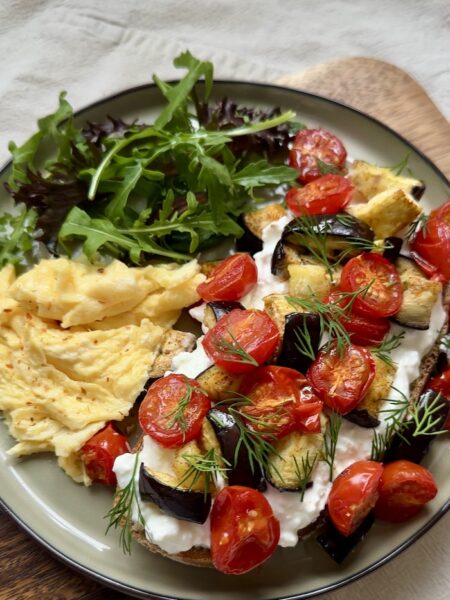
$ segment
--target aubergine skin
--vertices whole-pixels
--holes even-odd
[[[224,459],[232,465],[227,471],[228,485],[239,485],[252,488],[262,492],[267,488],[267,486],[262,468],[256,463],[254,471],[252,471],[247,452],[243,444],[241,445],[236,463],[234,459],[235,455],[236,446],[240,437],[239,429],[232,415],[214,408],[208,412],[207,417],[213,428],[220,445],[221,451]]]
[[[440,395],[438,403],[439,409],[433,415],[433,419],[436,419],[436,423],[429,431],[429,435],[413,436],[416,426],[414,422],[409,422],[407,426],[401,431],[401,435],[394,434],[386,451],[383,462],[387,463],[399,460],[407,460],[416,463],[420,463],[428,452],[436,433],[443,430],[446,422],[450,415],[450,400]],[[424,414],[424,409],[436,400],[439,394],[431,389],[427,389],[420,397],[418,401],[419,413],[419,420]]]
[[[275,247],[272,255],[271,264],[271,271],[272,275],[279,276],[283,276],[285,271],[285,257],[284,242],[281,238],[277,243]]]
[[[263,249],[263,244],[262,240],[249,230],[245,223],[243,218],[241,216],[238,221],[239,225],[244,229],[244,233],[241,237],[236,240],[236,250],[239,252],[244,252],[248,253],[252,256]]]
[[[311,341],[311,347],[316,355],[318,351],[321,337],[320,320],[318,314],[306,313],[291,313],[285,316],[284,332],[281,349],[277,359],[276,364],[282,366],[291,368],[299,371],[305,374],[310,365],[313,361],[310,357],[300,352],[297,347],[298,343],[295,331],[299,330],[303,331],[305,327],[309,334]]]
[[[234,301],[211,301],[207,305],[212,311],[217,322],[224,316],[233,310],[238,309],[244,310],[244,306],[238,302]]]
[[[357,408],[343,416],[344,418],[353,423],[361,427],[366,428],[373,428],[377,427],[380,423],[379,419],[370,414],[366,409],[362,409],[358,410]]]
[[[394,236],[389,237],[385,238],[384,242],[387,247],[383,252],[383,257],[390,261],[391,263],[395,263],[400,254],[403,242],[402,238]]]
[[[318,542],[327,553],[336,563],[341,564],[350,553],[365,536],[373,525],[375,518],[373,512],[370,512],[356,530],[348,536],[344,536],[335,528],[328,515],[326,516],[325,525],[322,531],[316,538]]]
[[[178,519],[201,524],[205,523],[209,514],[211,507],[211,494],[192,490],[172,487],[160,481],[155,477],[141,463],[139,477],[139,493],[142,499],[154,503],[166,514]]]

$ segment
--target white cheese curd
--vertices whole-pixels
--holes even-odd
[[[199,305],[192,308],[188,311],[190,316],[197,321],[202,324],[202,330],[205,335],[208,331],[208,327],[203,323],[205,315],[205,311],[207,306],[208,305],[204,302]]]
[[[213,362],[207,355],[202,344],[203,336],[198,338],[196,348],[191,352],[181,352],[174,357],[172,361],[172,370],[165,374],[172,372],[182,374],[183,374],[190,378],[196,378],[201,373],[212,366]]]
[[[156,544],[163,550],[171,554],[186,551],[195,546],[204,546],[209,547],[210,533],[209,518],[203,525],[180,520],[165,514],[153,503],[141,500],[138,490],[139,476],[139,469],[137,469],[135,476],[136,493],[141,513],[145,523],[145,535],[150,542]],[[142,464],[154,470],[171,475],[174,450],[163,447],[149,437],[144,435],[143,447],[139,455],[138,464]],[[118,457],[114,464],[114,471],[116,475],[119,487],[125,487],[131,479],[136,455],[127,453]],[[134,502],[132,518],[135,523],[139,523],[137,504]]]
[[[268,295],[276,293],[280,294],[287,293],[288,289],[288,282],[271,273],[271,264],[273,252],[277,243],[280,239],[284,228],[291,220],[292,216],[285,216],[271,223],[264,228],[262,233],[263,245],[263,249],[254,255],[255,260],[258,272],[258,280],[256,286],[240,300],[241,304],[246,308],[264,309],[264,305],[263,298]]]

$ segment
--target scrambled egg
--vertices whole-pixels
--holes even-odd
[[[55,452],[61,467],[77,482],[90,483],[78,454],[80,447],[109,420],[121,420],[127,415],[151,373],[152,367],[162,350],[167,329],[174,324],[182,308],[198,300],[196,288],[203,279],[196,260],[182,266],[171,265],[130,268],[117,260],[102,268],[61,258],[42,261],[31,270],[16,279],[13,266],[6,266],[0,273],[0,409],[4,414],[10,433],[18,442],[8,453],[18,456],[47,451]]]

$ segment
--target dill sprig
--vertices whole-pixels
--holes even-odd
[[[401,174],[407,166],[410,158],[411,153],[407,152],[404,157],[403,159],[402,159],[397,163],[393,165],[382,167],[395,172],[393,173],[397,176],[401,175]]]
[[[287,296],[286,299],[294,308],[299,307],[304,311],[317,314],[319,318],[319,325],[321,336],[328,333],[329,339],[329,344],[336,343],[336,350],[341,356],[351,342],[350,336],[342,322],[349,319],[349,315],[356,298],[365,296],[368,292],[373,282],[369,282],[367,285],[353,292],[336,292],[336,297],[331,303],[324,303],[315,296],[309,299]],[[295,334],[297,341],[296,346],[299,351],[303,352],[314,360],[315,356],[313,350],[310,335],[306,326],[297,328]],[[343,301],[345,306],[340,306]]]
[[[145,521],[140,509],[138,496],[136,487],[135,478],[139,462],[140,454],[136,452],[132,473],[129,481],[125,487],[117,491],[117,501],[115,504],[105,516],[109,521],[105,534],[106,535],[111,528],[117,529],[118,526],[122,526],[119,537],[119,542],[124,553],[131,554],[131,548],[133,521],[133,507],[135,502],[138,510],[138,519],[140,524],[145,528]]]
[[[265,472],[269,473],[274,471],[283,482],[283,477],[270,461],[272,455],[282,458],[278,451],[271,442],[276,441],[277,438],[275,434],[271,432],[273,425],[268,419],[278,416],[283,409],[282,407],[276,411],[266,416],[266,419],[256,417],[242,412],[242,408],[254,405],[251,399],[244,395],[234,392],[237,397],[223,400],[215,404],[215,406],[225,406],[228,412],[233,418],[239,430],[239,437],[235,447],[233,459],[233,467],[237,466],[241,447],[246,450],[248,456],[251,472],[255,473],[256,464],[262,467]],[[249,425],[254,427],[247,426],[247,422]]]
[[[301,466],[299,466],[297,459],[294,455],[293,457],[295,465],[295,473],[298,478],[299,482],[300,497],[300,501],[303,502],[305,493],[309,482],[311,478],[312,472],[316,464],[318,459],[318,455],[316,453],[311,461],[310,454],[307,450],[306,457],[301,456]]]
[[[294,329],[294,333],[296,340],[294,345],[298,352],[314,361],[316,356],[313,346],[311,336],[307,324],[306,320],[304,320],[302,326],[299,326]]]
[[[334,411],[330,415],[326,431],[324,436],[323,459],[329,466],[330,478],[330,483],[333,479],[334,462],[339,432],[342,424],[342,416]]]
[[[417,218],[412,221],[407,230],[404,237],[408,242],[412,240],[416,235],[419,231],[423,230],[425,237],[427,233],[427,225],[428,217],[425,213],[421,213]]]
[[[186,386],[186,391],[180,399],[177,405],[172,411],[165,415],[165,418],[169,420],[167,424],[167,428],[170,429],[176,424],[178,425],[183,435],[183,440],[184,440],[188,425],[185,417],[185,413],[186,409],[191,402],[193,390],[193,386],[186,380],[185,384]]]
[[[232,341],[230,341],[224,338],[220,338],[217,336],[213,339],[213,343],[216,350],[221,352],[229,356],[228,360],[231,362],[236,362],[245,364],[249,364],[256,367],[259,366],[258,362],[245,350],[230,330],[228,328],[227,332]]]
[[[403,331],[398,334],[394,334],[385,338],[378,346],[370,348],[371,352],[381,360],[387,364],[388,366],[395,367],[395,363],[390,355],[392,352],[400,346],[407,332]]]
[[[431,430],[441,421],[440,417],[435,415],[444,405],[440,391],[430,404],[422,405],[424,406],[415,405],[411,413],[411,419],[416,427],[413,433],[412,432],[413,437],[424,435],[438,435],[446,433],[446,429],[435,432]],[[420,414],[422,410],[424,414]]]
[[[181,487],[184,482],[190,480],[189,489],[196,485],[200,478],[203,477],[204,494],[207,495],[212,487],[217,481],[218,476],[224,476],[231,466],[231,465],[224,457],[216,455],[216,449],[212,448],[202,455],[198,454],[182,454],[181,457],[187,462],[189,466],[182,479],[177,483],[177,487]]]
[[[319,158],[316,158],[316,163],[318,168],[321,175],[332,174],[338,174],[341,172],[339,168],[334,165],[334,164],[323,161]]]

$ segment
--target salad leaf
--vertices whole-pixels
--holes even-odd
[[[17,215],[13,215],[9,213],[3,213],[0,217],[0,268],[9,263],[13,264],[26,263],[26,254],[32,250],[34,237],[33,233],[35,228],[37,217],[37,213],[34,209],[26,210],[25,208]]]

